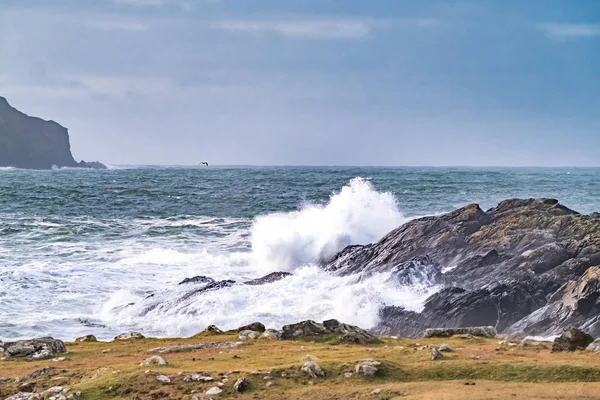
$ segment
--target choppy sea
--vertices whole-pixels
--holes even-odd
[[[381,306],[398,304],[417,311],[436,287],[398,287],[383,274],[369,277],[354,276],[340,277],[323,272],[316,264],[348,245],[371,243],[412,218],[446,212],[470,203],[479,203],[484,210],[509,197],[552,197],[583,214],[600,210],[600,168],[428,168],[283,167],[113,167],[104,171],[69,169],[34,171],[0,168],[0,340],[47,336],[70,340],[84,334],[94,334],[102,340],[131,329],[159,337],[191,335],[214,323],[225,330],[258,320],[273,328],[298,320],[335,318],[367,328],[376,324]],[[191,287],[178,284],[182,279],[199,275],[238,282],[234,286],[185,297]],[[292,277],[260,286],[248,286],[240,283],[275,271],[289,271]]]

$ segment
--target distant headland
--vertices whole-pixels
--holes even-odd
[[[13,167],[27,169],[51,169],[55,167],[68,167],[83,168],[106,169],[104,165],[98,162],[76,162],[71,153],[68,129],[53,121],[46,121],[39,118],[29,116],[12,107],[5,98],[0,96],[0,167]]]

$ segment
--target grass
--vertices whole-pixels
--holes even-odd
[[[215,399],[393,399],[463,399],[467,398],[502,399],[510,398],[545,399],[596,399],[600,390],[600,356],[593,353],[550,353],[549,349],[502,347],[494,339],[400,339],[382,338],[381,343],[366,346],[335,343],[331,340],[307,341],[249,341],[236,348],[212,349],[161,355],[169,362],[168,366],[139,367],[139,363],[150,355],[147,350],[160,346],[219,341],[238,341],[234,332],[220,335],[199,335],[186,339],[147,339],[102,343],[67,343],[68,361],[0,361],[0,377],[22,377],[40,368],[55,367],[54,373],[36,380],[37,391],[59,385],[82,391],[84,400],[127,399],[188,399],[195,394],[199,397],[215,383],[185,382],[183,378],[190,373],[205,373],[219,379],[219,374],[228,374],[229,380],[223,387],[223,393],[211,397]],[[379,373],[372,377],[354,376],[345,378],[344,372],[354,372],[355,362],[365,358],[372,358],[382,362]],[[310,379],[300,370],[304,357],[309,354],[318,358],[317,362],[326,372],[326,378]],[[429,349],[415,351],[416,343],[423,346],[447,343],[455,350],[438,361],[432,361]],[[250,390],[243,394],[233,392],[233,382],[242,375],[251,382]],[[20,383],[0,383],[0,399],[16,393]],[[157,374],[164,374],[173,381],[164,385],[155,378]],[[264,375],[270,370],[273,384],[268,388]],[[379,395],[370,394],[376,388],[382,389]],[[466,381],[476,384],[466,386]]]

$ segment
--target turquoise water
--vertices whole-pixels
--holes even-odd
[[[385,277],[363,280],[325,275],[315,264],[349,244],[372,242],[412,217],[446,212],[474,201],[486,209],[509,197],[552,197],[583,214],[600,210],[600,169],[574,168],[555,169],[537,168],[371,168],[329,167],[148,167],[122,168],[103,171],[79,170],[28,171],[0,168],[0,339],[48,335],[69,339],[89,332],[105,338],[130,328],[159,336],[189,335],[213,322],[227,328],[258,319],[275,326],[305,318],[319,319],[335,317],[367,327],[376,323],[378,309],[384,304],[395,304],[418,310],[424,298],[436,288],[402,288],[386,286]],[[177,299],[184,290],[176,284],[185,277],[200,275],[242,282],[276,270],[293,271],[293,278],[258,288],[239,285],[182,302]],[[158,299],[149,310],[148,296]]]

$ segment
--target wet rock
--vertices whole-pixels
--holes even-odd
[[[264,331],[259,338],[261,339],[272,340],[280,340],[282,337],[282,332],[277,330],[269,329],[265,331]]]
[[[266,328],[265,327],[262,323],[258,322],[254,322],[254,323],[247,325],[241,327],[237,329],[239,331],[237,332],[248,331],[253,331],[258,332],[260,333],[265,332]]]
[[[171,379],[168,377],[164,375],[157,375],[156,378],[159,381],[165,384],[171,383]]]
[[[266,284],[275,282],[285,278],[292,275],[291,273],[285,272],[274,272],[262,277],[248,281],[243,284],[247,285],[251,285],[253,286]]]
[[[75,340],[75,342],[96,342],[98,341],[96,337],[93,335],[85,335],[87,336],[80,337]]]
[[[373,359],[363,359],[358,362],[355,367],[355,372],[360,375],[371,376],[375,375],[379,370],[377,367],[381,365],[381,362],[377,361]]]
[[[239,339],[242,340],[252,340],[256,339],[261,336],[261,333],[256,331],[248,330],[244,330],[240,332],[239,333]]]
[[[209,277],[203,276],[197,276],[190,278],[186,278],[177,285],[194,284],[210,284],[215,282],[215,280]]]
[[[140,366],[147,366],[151,365],[162,366],[168,365],[168,364],[162,357],[158,356],[155,355],[144,360],[140,363]]]
[[[432,361],[440,360],[444,358],[443,354],[442,354],[438,348],[434,347],[432,347],[431,350],[431,355]]]
[[[223,391],[220,387],[216,386],[215,386],[206,391],[205,394],[210,395],[216,395],[222,393]]]
[[[236,381],[233,386],[234,390],[239,393],[244,393],[249,387],[249,383],[247,379],[243,377],[242,377],[237,380]]]
[[[51,338],[38,338],[40,339],[25,340],[14,342],[8,342],[4,344],[4,357],[11,358],[22,358],[30,360],[37,360],[51,358],[60,353],[66,353],[66,348],[64,342],[60,340]]]
[[[554,341],[552,345],[552,352],[563,351],[568,351],[583,350],[587,348],[594,340],[592,336],[576,328],[571,327],[566,330],[558,337]]]
[[[146,337],[145,336],[138,332],[127,332],[129,333],[124,333],[119,335],[114,338],[114,340],[124,340],[139,339],[143,339]]]
[[[323,370],[316,362],[312,361],[309,361],[305,362],[301,369],[301,371],[302,371],[310,377],[314,379],[318,378],[323,377],[325,376],[325,372]]]
[[[580,214],[561,205],[555,199],[510,199],[502,202],[496,207],[484,212],[474,203],[444,215],[415,219],[392,231],[377,243],[363,246],[349,246],[322,267],[327,270],[342,275],[359,273],[363,276],[387,271],[399,282],[411,285],[418,283],[426,285],[437,284],[446,287],[426,300],[422,312],[416,313],[397,307],[386,307],[380,312],[381,322],[371,331],[378,334],[417,337],[427,327],[456,328],[492,325],[499,332],[519,336],[536,335],[545,336],[554,334],[571,325],[579,327],[594,335],[600,335],[600,308],[594,300],[600,292],[592,276],[585,277],[587,284],[579,280],[588,268],[600,265],[600,219]],[[564,286],[558,297],[551,295]]]
[[[492,326],[488,326],[484,327],[477,327],[455,328],[430,328],[425,330],[424,337],[428,338],[437,337],[449,337],[461,334],[464,335],[469,335],[482,337],[489,338],[494,338],[497,334],[496,329]]]

